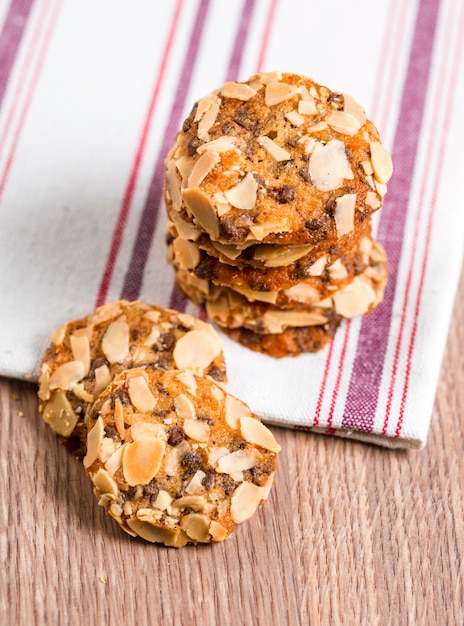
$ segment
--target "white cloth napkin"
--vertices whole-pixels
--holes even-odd
[[[349,93],[364,106],[393,155],[395,170],[383,208],[375,217],[375,231],[389,254],[390,276],[384,303],[369,316],[343,324],[332,344],[320,353],[279,360],[251,352],[224,337],[230,391],[244,400],[269,423],[366,440],[390,447],[422,447],[426,442],[440,367],[462,261],[464,225],[460,186],[464,172],[464,126],[459,106],[464,100],[464,4],[459,0],[379,0],[373,9],[371,1],[316,3],[293,0],[173,0],[169,2],[110,0],[11,0],[0,5],[0,375],[35,379],[51,330],[65,321],[87,315],[97,304],[125,297],[198,312],[175,290],[164,243],[165,214],[162,199],[163,158],[194,101],[229,80],[243,80],[258,71],[280,70],[305,74],[335,90]]]

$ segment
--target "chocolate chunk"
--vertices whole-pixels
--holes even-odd
[[[200,147],[204,142],[199,137],[195,136],[188,142],[187,147],[187,151],[190,156],[194,156],[196,154],[198,147]]]
[[[311,179],[310,178],[309,172],[307,167],[302,167],[304,168],[300,168],[298,172],[299,176],[306,182],[310,182]]]
[[[98,357],[92,362],[88,377],[90,381],[94,378],[95,374],[95,370],[102,366],[102,365],[106,365],[109,366],[109,363],[105,357]]]
[[[305,224],[305,228],[308,230],[313,231],[318,230],[322,227],[324,226],[324,220],[320,219],[311,219],[313,220],[308,220]]]
[[[127,393],[122,389],[117,389],[113,394],[115,399],[119,399],[120,400],[122,405],[125,406],[129,406],[131,403],[130,399]]]
[[[204,478],[202,479],[201,483],[205,488],[206,490],[210,490],[214,488],[215,482],[215,476],[216,472],[212,469],[208,469],[205,473],[206,474]]]
[[[201,466],[202,464],[202,456],[200,452],[196,451],[188,451],[183,454],[180,461],[181,465],[184,469],[185,478],[192,477]]]
[[[243,128],[250,131],[254,131],[257,127],[258,121],[257,119],[247,106],[241,105],[236,111],[233,117],[234,121]]]
[[[225,372],[218,367],[216,366],[211,366],[207,372],[207,376],[208,375],[216,381],[220,382],[224,381],[225,377]]]
[[[184,440],[186,436],[184,430],[179,426],[174,426],[169,432],[169,436],[167,441],[169,445],[173,446],[177,446],[180,442]]]
[[[281,204],[285,204],[293,201],[296,195],[296,188],[292,185],[285,185],[278,191],[278,200]]]
[[[162,334],[159,338],[157,342],[159,349],[164,351],[168,351],[172,349],[175,343],[176,339],[175,340],[175,335],[172,333],[167,332],[167,333]]]
[[[104,429],[105,435],[105,436],[114,440],[118,440],[119,438],[119,434],[117,430],[114,426],[110,425],[106,425]]]

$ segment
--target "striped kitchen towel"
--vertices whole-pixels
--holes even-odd
[[[335,90],[349,93],[364,106],[393,155],[395,171],[382,210],[375,216],[374,230],[388,253],[390,274],[384,303],[366,317],[346,322],[323,352],[278,360],[248,351],[224,337],[231,392],[243,399],[268,423],[365,440],[386,446],[420,448],[426,443],[439,372],[462,262],[464,227],[459,188],[464,169],[464,126],[458,106],[464,99],[464,3],[460,0],[378,0],[373,11],[371,1],[310,3],[293,0],[173,0],[161,3],[148,0],[3,0],[0,4],[0,270],[2,285],[0,312],[0,375],[34,379],[51,330],[65,321],[84,316],[98,304],[123,297],[198,312],[174,287],[172,270],[166,263],[165,214],[162,198],[163,161],[175,135],[195,100],[230,80],[244,80],[256,72],[277,70],[305,74]]]

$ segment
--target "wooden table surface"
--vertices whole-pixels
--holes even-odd
[[[393,451],[350,441],[274,428],[283,448],[275,484],[268,503],[223,544],[175,550],[148,544],[125,535],[97,504],[80,463],[68,453],[38,416],[35,385],[7,380],[0,381],[1,447],[0,497],[1,505],[0,624],[5,625],[55,624],[60,625],[197,625],[339,625],[463,625],[464,619],[464,278],[460,285],[436,399],[428,445],[421,451]]]

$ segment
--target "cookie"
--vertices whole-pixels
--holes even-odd
[[[219,542],[229,537],[237,525],[249,519],[268,497],[276,467],[276,456],[280,448],[272,433],[244,403],[229,394],[210,377],[195,375],[191,369],[165,370],[142,367],[124,371],[115,378],[94,404],[86,419],[88,432],[87,453],[83,461],[87,473],[92,480],[98,501],[126,532],[149,541],[177,547],[187,544]]]
[[[316,302],[323,299],[352,280],[366,268],[363,249],[366,241],[370,240],[370,228],[366,228],[360,241],[345,254],[325,254],[307,265],[305,259],[290,263],[286,266],[261,269],[241,266],[234,266],[212,257],[198,249],[195,243],[186,241],[174,236],[168,244],[168,260],[176,270],[186,270],[200,280],[205,280],[214,285],[230,287],[252,300],[263,300],[281,305],[286,301],[300,300],[300,294],[306,292],[305,301]]]
[[[70,322],[59,328],[52,334],[51,343],[43,358],[39,383],[40,411],[44,419],[78,457],[85,455],[86,433],[84,426],[85,416],[93,403],[116,375],[123,370],[145,364],[157,369],[188,368],[201,375],[207,375],[221,382],[226,382],[226,371],[221,341],[212,326],[190,315],[144,303],[139,301],[132,302],[121,300],[103,306],[84,318]]]
[[[366,117],[363,108],[348,95],[333,91],[307,77],[295,74],[275,72],[252,76],[247,82],[229,82],[195,104],[166,159],[165,197],[168,214],[178,228],[206,233],[212,241],[224,244],[242,245],[247,243],[289,245],[342,245],[361,224],[380,208],[392,170],[391,157],[381,142],[377,128]]]
[[[236,288],[217,286],[207,282],[206,285],[195,280],[195,276],[184,270],[177,270],[176,275],[177,283],[184,293],[199,305],[204,305],[208,316],[220,326],[230,329],[243,327],[260,334],[281,332],[290,327],[323,326],[337,317],[347,319],[370,312],[382,301],[388,274],[385,251],[381,245],[369,237],[365,237],[360,248],[360,272],[347,277],[342,264],[337,263],[333,273],[334,279],[320,284],[319,290],[307,282],[302,282],[283,292],[255,292],[250,296],[249,292],[240,293]]]

